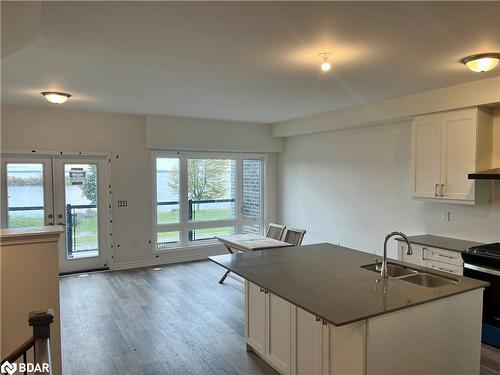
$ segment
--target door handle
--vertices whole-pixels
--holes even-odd
[[[440,187],[441,187],[440,190],[440,196],[443,197],[444,196],[443,192],[444,188],[444,184],[441,184]]]
[[[435,197],[438,197],[439,196],[437,191],[438,187],[439,184],[435,184],[435,188],[434,191]]]

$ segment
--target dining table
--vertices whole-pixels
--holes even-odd
[[[261,235],[249,233],[244,234],[222,235],[215,236],[225,247],[230,254],[234,254],[236,252],[245,252],[278,248],[282,248],[294,246],[294,245],[286,242],[266,237]],[[219,281],[222,285],[230,272],[228,269]]]

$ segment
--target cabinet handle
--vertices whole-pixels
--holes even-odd
[[[443,197],[444,196],[443,192],[444,188],[444,184],[441,184],[440,187],[441,187],[440,190],[440,196]]]
[[[321,319],[320,318],[316,316],[315,318],[316,322],[319,322]]]
[[[264,290],[264,293],[267,294],[269,293],[268,290]]]
[[[426,257],[425,259],[425,252],[427,249],[428,248],[424,247],[422,249],[421,257],[422,261],[425,261]]]
[[[264,292],[264,289],[262,288],[260,288],[260,292]]]
[[[438,253],[437,254],[438,256],[449,259],[454,259],[454,257],[452,256],[445,255]]]
[[[437,191],[438,187],[439,184],[435,184],[435,190],[434,188],[435,197],[438,197],[439,196]]]
[[[454,271],[446,269],[447,268],[444,268],[436,266],[432,266],[432,268],[437,269],[441,271],[447,272],[450,273],[455,273]]]

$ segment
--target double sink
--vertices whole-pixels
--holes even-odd
[[[406,266],[390,262],[387,263],[388,274],[390,278],[397,278],[423,287],[434,288],[454,284],[455,284],[459,281],[453,278],[420,271]],[[375,264],[369,264],[360,267],[367,270],[380,273],[379,265]]]

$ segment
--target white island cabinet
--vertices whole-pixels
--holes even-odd
[[[247,345],[270,363],[275,368],[283,374],[291,374],[291,325],[293,310],[293,305],[286,301],[251,283],[246,282],[246,329]]]
[[[291,248],[212,256],[211,260],[245,279],[246,306],[245,310],[246,320],[245,338],[247,350],[255,353],[281,374],[294,375],[425,375],[431,374],[479,375],[481,350],[482,298],[486,282],[423,267],[392,260],[393,269],[404,275],[381,280],[372,256],[364,252],[326,243],[320,243]],[[437,263],[449,253],[438,253],[429,250],[424,253],[424,259]],[[434,243],[445,247],[455,246],[450,239],[433,237]]]
[[[250,282],[246,281],[246,338],[247,350],[256,353],[281,374],[302,375],[384,375],[462,374],[466,375],[479,374],[481,305],[483,289],[479,289],[409,308],[365,319],[341,326],[336,326]]]

